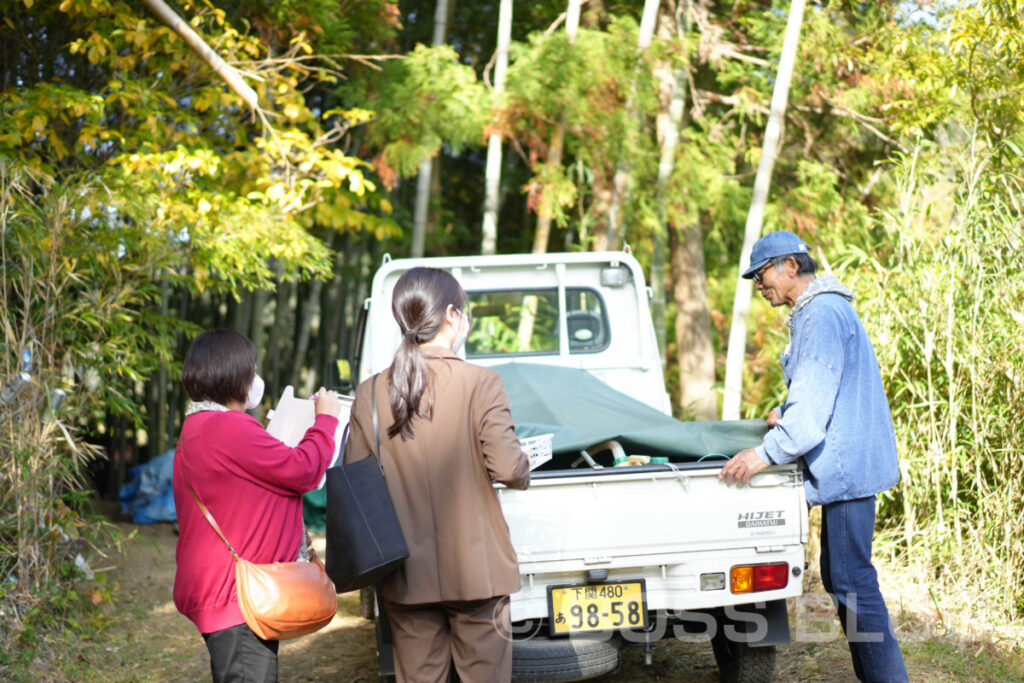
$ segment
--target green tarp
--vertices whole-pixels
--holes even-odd
[[[579,456],[580,451],[609,440],[618,440],[627,454],[669,457],[672,462],[693,461],[704,457],[731,456],[740,450],[760,444],[768,425],[762,420],[682,422],[613,389],[592,375],[580,369],[517,362],[493,366],[501,375],[509,398],[517,435],[521,438],[553,433],[554,459],[540,469],[564,469]],[[323,528],[325,491],[321,489],[305,494],[303,502],[306,525],[315,531]],[[608,451],[594,456],[598,462],[608,467],[613,463]]]
[[[323,532],[325,528],[326,502],[326,488],[320,488],[306,493],[303,497],[302,508],[303,506],[303,517],[307,530],[314,532]]]
[[[501,375],[510,400],[512,416],[519,438],[554,433],[553,448],[557,462],[559,454],[577,456],[579,451],[612,439],[617,440],[629,455],[667,456],[678,462],[719,454],[729,457],[742,449],[759,445],[768,428],[764,420],[682,422],[620,392],[583,370],[554,366],[518,362],[493,366]]]

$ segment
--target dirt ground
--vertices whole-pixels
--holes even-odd
[[[102,606],[110,615],[108,628],[91,641],[77,643],[78,661],[48,664],[34,680],[117,681],[209,681],[209,665],[203,641],[190,622],[176,611],[171,596],[175,566],[174,557],[176,538],[171,524],[140,526],[119,522],[125,533],[136,532],[125,553],[96,559],[94,567],[105,561],[105,582],[113,599]],[[374,623],[359,617],[358,593],[339,595],[339,611],[332,623],[321,632],[280,645],[280,681],[377,681]],[[778,681],[854,681],[847,648],[826,595],[808,581],[804,600],[790,605],[791,627],[796,642],[778,649],[776,672]],[[923,620],[894,605],[889,598],[911,672],[911,680],[944,681],[981,680],[1024,680],[1024,669],[1013,655],[988,644],[953,643],[922,636]],[[659,640],[648,666],[641,648],[626,648],[621,671],[598,679],[605,682],[662,681],[687,681],[706,683],[719,680],[710,644]],[[313,538],[322,551],[323,536]],[[971,669],[971,655],[979,664]],[[966,668],[954,664],[966,661]]]

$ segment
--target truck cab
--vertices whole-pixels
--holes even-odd
[[[474,363],[489,366],[517,361],[583,369],[612,387],[667,414],[672,414],[648,304],[649,294],[640,265],[629,252],[582,252],[563,254],[531,254],[392,260],[387,256],[373,279],[371,294],[364,306],[365,319],[359,344],[357,377],[359,382],[388,367],[402,338],[390,309],[391,292],[402,273],[418,264],[451,271],[469,295],[473,329],[460,355]]]

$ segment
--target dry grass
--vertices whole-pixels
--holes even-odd
[[[177,613],[171,601],[175,538],[170,525],[140,526],[125,555],[110,555],[111,570],[105,581],[113,600],[100,603],[104,626],[87,638],[52,638],[41,657],[29,667],[17,671],[0,669],[0,678],[27,681],[73,681],[83,683],[135,681],[195,681],[208,679],[208,661],[204,645],[191,623]],[[882,586],[894,618],[913,681],[994,681],[1024,680],[1017,639],[1023,632],[1019,626],[994,628],[955,608],[955,596],[933,602],[926,582],[912,569],[883,555],[878,563]],[[374,624],[359,617],[357,594],[341,595],[338,616],[325,630],[311,636],[281,644],[281,681],[377,681]],[[855,681],[846,646],[832,607],[817,578],[817,536],[813,533],[808,555],[811,566],[805,581],[805,597],[790,606],[793,644],[778,649],[777,681]],[[625,649],[622,670],[601,680],[619,683],[654,680],[710,683],[717,680],[717,670],[709,644],[659,641],[647,666],[642,648]],[[134,527],[123,524],[125,533]]]

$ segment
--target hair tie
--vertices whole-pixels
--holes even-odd
[[[417,335],[415,331],[411,330],[407,330],[404,334],[405,337],[414,341],[416,341],[417,337]]]

